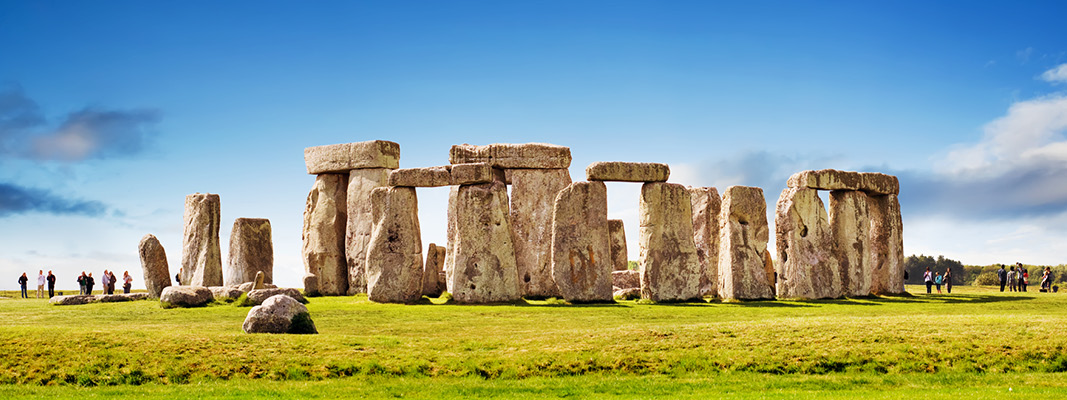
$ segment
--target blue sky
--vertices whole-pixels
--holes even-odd
[[[181,213],[185,194],[207,192],[221,194],[223,253],[235,217],[271,218],[276,252],[275,278],[283,285],[299,286],[301,215],[313,178],[305,173],[301,151],[308,146],[377,139],[401,143],[401,167],[444,165],[452,143],[549,142],[573,148],[572,178],[580,181],[589,162],[611,160],[669,162],[673,182],[705,186],[753,185],[763,187],[771,209],[791,173],[813,167],[881,171],[901,176],[906,253],[941,254],[973,264],[1020,261],[1043,264],[1067,263],[1067,66],[1063,2],[664,2],[642,1],[276,2],[34,2],[0,1],[0,276],[12,276],[0,288],[14,288],[17,273],[52,268],[70,288],[76,272],[112,268],[141,275],[135,247],[145,233],[158,235],[175,270],[180,258]],[[419,190],[423,243],[443,243],[446,189]],[[610,184],[609,214],[626,220],[632,260],[636,258],[637,184]]]

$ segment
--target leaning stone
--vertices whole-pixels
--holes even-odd
[[[271,288],[267,289],[258,289],[247,292],[247,297],[250,302],[257,305],[262,303],[270,297],[278,295],[284,295],[292,298],[302,303],[306,303],[308,302],[298,289],[292,288]]]
[[[628,256],[624,225],[622,220],[613,219],[608,221],[611,258],[611,262],[614,271],[623,271],[628,270]]]
[[[317,330],[305,306],[296,300],[286,295],[275,295],[265,300],[262,305],[256,306],[251,309],[242,325],[242,329],[247,333],[267,333],[316,334]]]
[[[150,295],[155,298],[158,298],[165,287],[171,286],[172,283],[169,271],[168,263],[164,249],[156,237],[150,234],[146,234],[141,240],[138,247],[139,256],[142,267],[145,284]]]
[[[871,257],[869,241],[870,220],[868,212],[868,204],[867,195],[861,191],[830,191],[829,221],[837,251],[837,258],[841,266],[841,278],[844,295],[852,297],[868,296],[871,292]]]
[[[49,303],[56,305],[82,305],[97,301],[96,296],[92,295],[68,295],[66,296],[54,296],[49,299]]]
[[[689,189],[693,214],[694,239],[701,272],[700,283],[700,297],[707,296],[716,297],[718,285],[719,229],[719,224],[718,220],[721,208],[721,199],[715,187],[695,187]]]
[[[399,167],[400,148],[398,144],[390,141],[374,140],[361,142],[309,147],[304,150],[304,156],[308,174],[339,173],[346,173],[350,170],[372,168],[384,168],[395,169]]]
[[[634,300],[641,299],[642,294],[640,288],[622,288],[613,291],[613,298],[617,300]]]
[[[245,282],[238,286],[239,290],[244,293],[248,293],[249,291],[257,289],[256,282]],[[273,284],[268,284],[264,283],[261,289],[266,289],[277,288],[277,286]]]
[[[390,170],[381,168],[353,170],[349,173],[346,198],[347,202],[347,221],[345,239],[345,253],[348,277],[348,294],[365,293],[367,285],[365,272],[366,252],[373,228],[372,205],[370,201],[373,189],[380,187],[387,186]]]
[[[787,182],[787,186],[791,188],[807,188],[823,190],[859,190],[881,195],[899,193],[899,183],[896,177],[889,175],[877,173],[864,173],[826,169],[821,170],[811,170],[798,172],[790,177]]]
[[[635,270],[624,270],[620,271],[612,271],[612,284],[613,288],[625,289],[632,288],[636,288],[640,289],[640,272]]]
[[[182,259],[183,274],[181,281],[183,285],[200,286],[217,286],[223,283],[219,238],[220,218],[220,199],[218,194],[203,194],[197,193],[186,196],[185,202]]]
[[[733,186],[726,189],[723,194],[720,217],[720,246],[718,268],[719,287],[718,293],[721,298],[729,300],[774,299],[773,268],[768,276],[765,259],[769,231],[766,216],[766,205],[762,189],[755,187]]]
[[[206,287],[198,286],[168,286],[162,292],[160,298],[161,305],[165,308],[185,307],[196,307],[203,306],[213,301],[213,294],[211,290]]]
[[[304,213],[302,254],[306,274],[317,276],[318,288],[304,287],[308,292],[317,292],[323,295],[346,295],[348,287],[348,270],[344,252],[346,222],[346,198],[347,176],[342,174],[323,174],[317,176],[313,187],[308,196]]]
[[[659,182],[652,182],[642,185],[639,208],[640,218],[640,265],[642,298],[654,301],[682,301],[700,298],[700,280],[702,275],[695,245],[694,236],[691,197],[689,192],[683,185]]]
[[[886,195],[884,196],[868,196],[868,207],[870,222],[870,242],[871,282],[871,292],[876,295],[899,294],[904,292],[904,260],[902,234],[902,226],[899,202],[896,195]]]
[[[237,218],[234,223],[229,244],[229,259],[224,281],[224,286],[235,286],[248,281],[256,279],[257,275],[262,274],[264,281],[268,283],[272,282],[273,263],[273,249],[271,225],[269,219],[249,218]]]
[[[607,216],[607,200],[606,185],[602,182],[574,182],[562,190],[555,199],[552,242],[552,275],[561,295],[568,301],[577,302],[592,302],[603,301],[608,302],[612,300],[611,264],[608,221]]]
[[[451,166],[437,166],[435,167],[397,169],[390,172],[388,182],[390,186],[407,187],[436,187],[449,186],[452,181],[450,170]]]
[[[384,303],[414,303],[421,297],[423,260],[416,191],[411,187],[384,187],[374,189],[371,196],[372,216],[375,224],[367,251],[366,271],[368,300]]]
[[[444,277],[443,270],[446,251],[445,247],[441,247],[431,242],[425,257],[425,263],[422,272],[422,295],[432,297],[439,297],[445,289]]]
[[[237,286],[216,286],[207,288],[212,292],[213,297],[215,300],[232,299],[236,299],[245,293]]]
[[[527,297],[540,298],[556,297],[560,295],[552,276],[551,262],[552,228],[553,211],[557,194],[571,182],[568,169],[511,169],[513,180],[510,197],[510,220],[520,287],[520,294]]]
[[[451,166],[451,185],[465,185],[485,183],[504,180],[506,176],[503,169],[494,168],[488,163],[467,163],[463,164],[456,164]]]
[[[782,193],[777,203],[776,212],[776,245],[778,257],[776,293],[779,298],[808,299],[836,298],[841,296],[842,288],[840,265],[836,256],[836,247],[824,205],[815,189],[799,188],[787,188]]]
[[[539,143],[529,143],[525,144],[492,144],[484,146],[476,146],[467,144],[451,146],[449,159],[451,164],[476,163],[483,162],[488,163],[497,168],[512,169],[565,169],[569,167],[571,162],[571,153],[568,147],[556,145]]]
[[[520,298],[514,248],[511,237],[511,231],[508,215],[508,199],[506,186],[502,181],[484,184],[459,186],[454,202],[450,209],[454,214],[448,218],[454,218],[454,227],[451,236],[452,246],[449,256],[452,260],[449,288],[454,300],[459,303],[489,303],[514,301]]]
[[[668,164],[654,163],[618,162],[595,162],[586,168],[587,179],[591,181],[647,182],[666,182],[670,172]]]

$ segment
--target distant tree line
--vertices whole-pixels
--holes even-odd
[[[949,259],[940,254],[937,258],[924,255],[912,255],[905,260],[905,269],[908,276],[905,283],[912,284],[923,284],[923,272],[928,268],[934,273],[943,273],[951,267],[953,284],[958,285],[998,285],[999,283],[996,272],[1002,264],[995,264],[982,266],[974,265],[963,265],[960,261]],[[1067,282],[1067,263],[1054,266],[1050,266],[1053,283],[1062,286]],[[1029,274],[1030,285],[1036,286],[1040,284],[1042,273],[1044,266],[1022,264]],[[1009,268],[1015,264],[1005,264],[1005,268]]]

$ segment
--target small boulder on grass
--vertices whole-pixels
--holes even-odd
[[[219,301],[230,300],[234,300],[244,294],[237,286],[213,286],[208,288],[212,293],[215,300]]]
[[[242,326],[243,330],[247,333],[279,333],[302,334],[316,334],[317,330],[305,306],[293,298],[283,294],[277,294],[266,299],[261,305],[253,307],[249,312]]]
[[[267,299],[278,294],[282,294],[291,297],[301,303],[306,304],[308,302],[298,289],[292,288],[270,288],[266,289],[256,289],[248,292],[247,297],[250,305],[258,305],[263,303]]]
[[[615,290],[613,294],[614,299],[619,300],[635,300],[641,298],[641,293],[640,288],[626,288]]]
[[[82,305],[97,301],[95,295],[68,295],[66,296],[55,296],[50,298],[49,302],[54,305]]]
[[[164,288],[160,296],[160,302],[163,308],[188,307],[197,307],[204,306],[214,300],[213,294],[211,290],[205,287],[195,286],[169,286]]]

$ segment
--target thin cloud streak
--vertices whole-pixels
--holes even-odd
[[[0,218],[21,214],[36,212],[58,215],[77,215],[95,217],[105,215],[109,207],[98,201],[84,200],[67,198],[44,189],[27,188],[12,184],[0,182]]]

